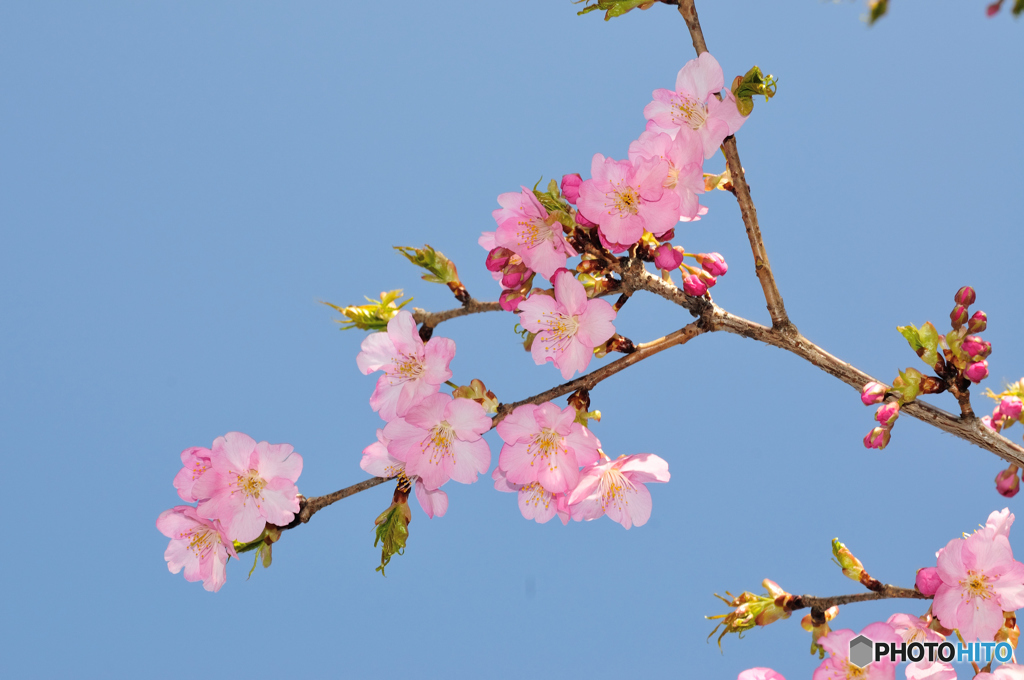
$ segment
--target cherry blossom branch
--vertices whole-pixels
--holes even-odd
[[[490,302],[485,302],[470,298],[460,307],[440,312],[432,312],[419,308],[413,308],[413,316],[417,323],[422,324],[420,331],[421,337],[426,334],[424,340],[429,339],[433,329],[439,324],[450,319],[476,313],[496,311],[503,311],[498,301]]]
[[[903,588],[886,584],[880,591],[827,597],[818,597],[807,595],[795,596],[787,608],[793,611],[805,608],[811,608],[813,612],[822,612],[833,606],[869,601],[888,599],[933,599],[932,595],[925,595],[914,589]]]
[[[525,404],[538,404],[581,389],[591,389],[603,380],[640,361],[671,347],[684,344],[704,331],[699,322],[694,322],[668,335],[646,343],[639,344],[633,352],[592,372],[523,400],[509,404],[499,404],[497,415],[492,419],[492,430],[512,409]],[[374,477],[329,494],[300,500],[300,510],[292,522],[281,528],[290,529],[307,522],[318,511],[342,499],[379,485],[394,478]],[[464,314],[454,314],[459,310],[450,310],[436,315],[438,322]],[[498,303],[477,303],[484,306]],[[474,311],[492,311],[481,308]]]
[[[755,270],[761,285],[773,326],[786,332],[797,332],[787,315],[782,298],[773,275],[760,230],[756,211],[739,157],[735,137],[731,136],[725,139],[721,147],[732,179],[733,191],[737,199],[754,259]],[[693,0],[678,0],[678,9],[686,23],[697,55],[708,51],[701,28]]]
[[[699,315],[703,332],[724,331],[755,340],[790,352],[804,359],[859,391],[867,382],[878,381],[871,376],[832,355],[803,336],[793,326],[786,329],[770,328],[730,313],[706,299],[690,297],[673,285],[646,271],[641,264],[639,268],[631,266],[624,270],[623,277],[633,289],[642,289],[654,293]],[[1024,467],[1024,448],[986,427],[981,420],[971,415],[955,416],[926,402],[915,400],[904,405],[900,411],[993,453],[1012,464]]]
[[[684,344],[705,331],[699,322],[695,322],[659,339],[637,345],[635,350],[621,358],[589,373],[523,400],[509,404],[499,404],[497,415],[493,419],[493,427],[497,425],[505,416],[517,407],[526,404],[538,404],[581,389],[589,390],[605,379],[642,360],[671,347]]]

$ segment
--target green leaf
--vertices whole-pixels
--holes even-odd
[[[409,534],[408,527],[410,516],[408,504],[404,503],[394,503],[376,519],[376,535],[374,547],[382,543],[381,564],[375,570],[380,571],[382,575],[386,575],[384,570],[393,556],[403,554]]]
[[[334,309],[347,318],[337,321],[341,326],[341,330],[346,330],[354,328],[371,331],[381,331],[386,330],[388,321],[414,298],[410,298],[397,305],[394,303],[404,295],[401,288],[387,292],[381,293],[381,297],[377,300],[365,297],[369,304],[354,306],[341,307],[329,302],[321,301],[321,303]]]
[[[737,107],[740,113],[745,116],[750,114],[754,105],[753,96],[764,96],[766,101],[775,96],[777,89],[777,80],[771,75],[764,75],[759,67],[755,65],[742,77],[738,76],[734,79],[731,90],[736,97]]]
[[[456,267],[445,255],[426,244],[423,248],[403,247],[393,247],[412,263],[430,272],[422,276],[423,280],[431,282],[449,284],[459,284],[459,279]]]
[[[607,21],[614,17],[621,16],[638,7],[645,9],[654,4],[654,0],[599,0],[593,5],[589,5],[577,14],[582,15],[597,10],[605,10],[605,20]],[[574,0],[577,4],[583,0]],[[592,0],[585,0],[589,3]]]
[[[923,375],[917,370],[913,368],[908,368],[904,371],[899,371],[899,377],[894,381],[893,385],[894,391],[897,391],[901,394],[900,405],[913,401],[920,394],[920,385]]]
[[[918,329],[912,325],[908,325],[906,326],[898,326],[897,329],[910,344],[915,353],[922,349],[923,347]]]

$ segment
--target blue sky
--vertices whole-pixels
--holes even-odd
[[[391,496],[385,485],[332,506],[276,545],[274,565],[244,580],[249,564],[231,564],[225,589],[215,595],[166,572],[155,516],[180,501],[171,485],[181,450],[234,430],[294,446],[306,459],[299,489],[311,496],[365,479],[357,464],[379,421],[366,404],[375,380],[356,371],[359,331],[339,332],[322,300],[345,304],[397,287],[431,310],[454,306],[445,287],[424,283],[390,246],[429,243],[453,258],[470,292],[484,300],[498,295],[476,242],[502,192],[567,172],[587,173],[594,152],[621,158],[643,128],[643,107],[693,54],[684,23],[672,8],[660,6],[606,23],[567,2],[419,4],[302,2],[6,3],[0,14],[0,432],[4,434],[6,539],[0,670],[7,677],[178,677],[187,671],[230,678],[253,674],[520,678],[527,674],[730,678],[750,666],[772,666],[794,680],[817,666],[797,619],[708,645],[705,615],[723,612],[712,592],[754,590],[768,576],[792,592],[826,595],[857,591],[830,562],[829,540],[839,535],[880,580],[907,586],[940,546],[1008,504],[992,486],[1001,463],[990,454],[904,417],[885,452],[866,451],[859,441],[873,421],[854,391],[795,357],[738,337],[711,335],[657,356],[602,384],[591,397],[605,419],[594,428],[609,454],[652,452],[668,459],[674,479],[653,487],[654,518],[629,532],[609,521],[539,526],[520,517],[513,498],[482,483],[449,488],[450,512],[441,520],[414,514],[408,551],[378,575],[372,523]],[[946,319],[956,288],[972,283],[990,320],[992,386],[1024,376],[1020,285],[1024,95],[1018,85],[1022,26],[1005,14],[987,20],[983,2],[901,0],[872,30],[860,22],[862,3],[732,1],[699,4],[708,45],[730,78],[756,64],[779,77],[778,97],[758,104],[737,139],[781,292],[801,333],[883,381],[917,362],[894,326]],[[480,378],[504,401],[518,400],[561,381],[555,368],[536,366],[518,346],[511,314],[453,320],[437,331],[457,342],[456,381]],[[704,221],[678,229],[676,244],[723,254],[732,267],[713,292],[720,306],[755,320],[767,319],[735,201],[717,191]],[[643,342],[681,327],[690,317],[666,302],[637,295],[618,318],[619,332]],[[876,603],[845,608],[832,626],[858,629],[899,610],[918,614],[924,607]]]

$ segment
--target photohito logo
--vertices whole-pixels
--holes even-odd
[[[849,663],[855,667],[863,668],[874,662],[887,658],[892,662],[918,662],[924,660],[931,662],[974,662],[983,664],[993,661],[1003,664],[1011,659],[1013,651],[1012,646],[1007,642],[989,642],[959,643],[955,645],[950,642],[904,642],[898,643],[876,642],[864,635],[858,635],[849,641]]]

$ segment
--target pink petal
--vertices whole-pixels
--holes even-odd
[[[562,305],[567,316],[580,315],[587,307],[587,296],[583,286],[570,271],[564,269],[554,274],[554,289],[557,302]]]
[[[288,444],[279,444],[273,445],[266,442],[259,442],[256,447],[256,451],[258,458],[258,464],[256,468],[262,478],[269,480],[275,478],[283,478],[295,483],[300,476],[303,466],[302,456],[294,451],[292,446]]]
[[[709,52],[703,52],[697,59],[691,60],[678,72],[675,91],[688,93],[702,102],[709,99],[708,95],[722,90],[724,86],[724,76],[721,66]]]
[[[399,352],[386,332],[376,332],[367,336],[361,343],[361,351],[357,356],[357,366],[364,376],[392,365]]]
[[[260,509],[267,522],[280,526],[288,525],[299,510],[298,490],[294,483],[285,478],[279,477],[270,481],[263,491],[260,503]]]
[[[583,466],[592,465],[598,462],[600,456],[598,450],[601,446],[600,442],[590,429],[584,427],[578,423],[574,423],[569,433],[565,438],[565,442],[574,452],[578,463]]]
[[[444,465],[447,473],[453,480],[461,483],[468,484],[476,482],[478,473],[486,473],[490,466],[491,454],[488,443],[483,439],[478,439],[474,441],[466,441],[456,440],[451,443],[451,456],[446,456]]]
[[[446,405],[443,416],[444,420],[451,425],[459,439],[466,441],[475,441],[491,429],[492,420],[487,415],[482,405],[471,399],[459,398],[451,401]]]
[[[643,453],[628,456],[623,463],[619,465],[619,470],[628,476],[629,480],[641,483],[662,482],[668,482],[670,478],[668,462],[654,454]]]
[[[431,490],[427,489],[421,480],[417,479],[414,487],[416,497],[425,513],[430,518],[443,516],[446,512],[448,508],[448,498],[447,494],[439,489]]]
[[[250,457],[257,444],[250,436],[237,432],[229,432],[225,436],[217,438],[213,444],[211,452],[211,460],[215,466],[226,466],[230,469],[237,471],[248,470]]]
[[[534,294],[519,304],[520,314],[520,322],[524,328],[533,333],[539,333],[548,328],[543,322],[545,315],[551,315],[563,312],[562,306],[548,295]]]
[[[505,442],[510,444],[527,439],[539,432],[540,428],[534,415],[539,406],[531,404],[526,404],[516,408],[497,425],[498,434]]]
[[[624,528],[628,529],[632,526],[641,526],[647,522],[650,517],[652,509],[652,500],[650,494],[645,485],[641,484],[636,484],[634,489],[624,488],[622,492],[622,497],[613,499],[605,508],[606,515],[611,519],[621,524]]]
[[[410,312],[403,310],[395,314],[388,323],[387,333],[399,353],[414,356],[422,356],[424,344],[418,333],[417,325],[413,316]]]
[[[615,327],[612,322],[616,317],[616,313],[612,305],[604,300],[590,300],[583,311],[577,319],[579,326],[577,333],[582,343],[592,348],[602,344],[611,338],[615,333]]]
[[[454,341],[448,338],[440,337],[434,337],[426,343],[424,355],[424,370],[423,379],[431,383],[438,385],[450,379],[453,375],[449,366],[456,353],[456,345]]]

